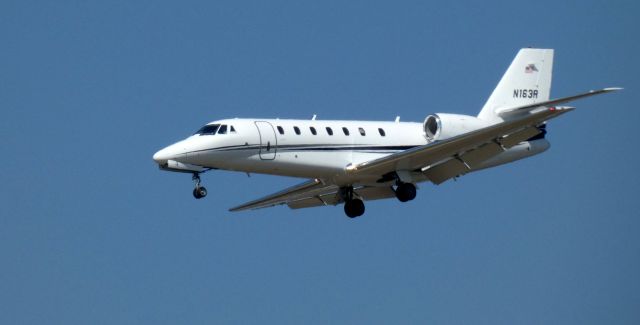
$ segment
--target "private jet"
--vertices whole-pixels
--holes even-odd
[[[194,182],[193,196],[199,200],[207,195],[207,189],[202,185],[200,175],[209,170],[223,170],[294,177],[306,179],[302,183],[256,200],[231,208],[230,212],[284,205],[294,209],[343,204],[345,213],[350,219],[363,215],[366,201],[390,198],[396,198],[401,202],[411,201],[417,196],[417,183],[430,182],[436,185],[472,172],[512,162],[539,154],[551,147],[546,137],[548,121],[573,110],[573,107],[559,105],[579,99],[622,89],[618,88],[604,88],[557,99],[550,99],[550,93],[554,50],[526,48],[520,50],[477,116],[443,113],[428,115],[423,122],[373,121],[318,120],[280,119],[240,118],[217,120],[205,125],[192,135],[155,153],[152,157],[161,170],[191,174]]]

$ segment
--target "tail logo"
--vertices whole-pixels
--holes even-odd
[[[538,72],[538,70],[535,64],[528,64],[525,68],[525,73],[527,73],[529,74],[534,72]]]

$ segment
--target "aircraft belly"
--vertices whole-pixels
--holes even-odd
[[[244,150],[246,151],[226,152],[204,152],[197,155],[190,155],[189,163],[220,169],[245,172],[309,178],[328,178],[344,171],[344,167],[349,163],[343,154],[330,153],[324,152],[277,152],[275,159],[269,160],[262,159],[257,150]]]

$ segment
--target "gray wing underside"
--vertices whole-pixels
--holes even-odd
[[[304,208],[329,205],[337,205],[343,201],[340,192],[340,188],[336,185],[330,184],[326,184],[321,180],[317,179],[313,179],[264,197],[241,205],[230,209],[231,212],[256,209],[271,207],[286,204],[292,209]],[[361,186],[353,189],[356,195],[368,201],[392,197],[396,195],[391,187],[375,187]]]

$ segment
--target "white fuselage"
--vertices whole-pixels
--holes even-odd
[[[321,178],[330,179],[342,175],[346,166],[371,160],[413,147],[426,144],[427,140],[421,134],[421,123],[391,122],[350,121],[297,120],[281,119],[229,119],[208,123],[233,126],[236,132],[228,132],[224,134],[206,135],[195,134],[160,151],[155,157],[167,156],[164,158],[209,168],[307,178]],[[295,128],[300,131],[298,135]]]
[[[352,183],[344,169],[350,165],[369,161],[428,143],[421,123],[408,122],[356,121],[269,119],[228,119],[211,122],[206,126],[223,125],[228,129],[224,133],[210,134],[196,134],[163,149],[154,155],[154,159],[162,165],[168,161],[182,163],[181,168],[165,168],[173,171],[191,172],[206,168],[307,178],[320,178],[340,185]],[[545,139],[543,144],[537,143],[541,150],[531,150],[531,144],[515,147],[502,154],[506,157],[510,153],[509,162],[543,151],[549,146]],[[497,165],[507,162],[499,159],[490,165]],[[365,180],[360,179],[359,182],[374,182],[378,179]],[[414,181],[427,180],[418,178]]]

